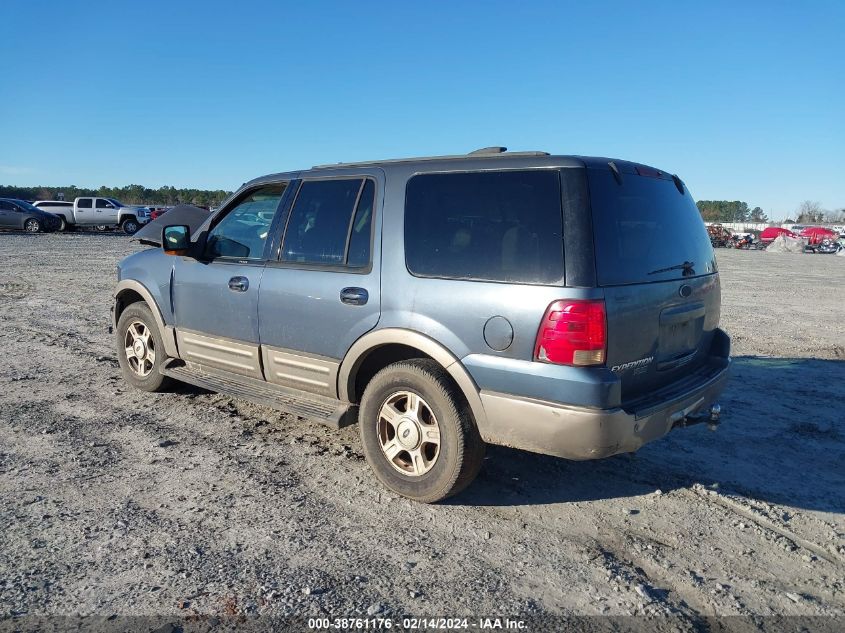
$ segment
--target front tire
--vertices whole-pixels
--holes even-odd
[[[444,369],[434,361],[420,359],[391,364],[375,375],[365,389],[359,415],[359,431],[366,459],[378,479],[389,489],[407,498],[426,503],[433,503],[460,492],[476,478],[482,464],[485,447],[468,406]]]
[[[132,235],[138,231],[140,227],[140,225],[134,217],[124,219],[121,225],[124,232],[129,235]]]
[[[156,392],[165,390],[173,380],[161,373],[161,369],[166,358],[163,341],[150,308],[142,302],[132,304],[125,309],[118,320],[116,331],[116,344],[118,360],[125,380],[133,386],[144,391]]]
[[[24,230],[32,233],[36,233],[41,231],[41,225],[39,221],[34,218],[29,218],[24,224]]]

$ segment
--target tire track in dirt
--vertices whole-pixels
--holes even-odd
[[[796,551],[799,547],[840,568],[845,570],[845,557],[816,542],[805,539],[782,525],[777,523],[754,506],[752,501],[738,495],[729,495],[713,489],[708,489],[700,484],[696,484],[684,491],[689,495],[694,496],[708,503],[716,504],[756,524],[761,529],[776,534],[775,540],[780,537],[792,543]]]

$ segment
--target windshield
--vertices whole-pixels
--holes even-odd
[[[673,180],[624,173],[620,185],[610,170],[588,169],[596,251],[596,265],[599,284],[607,286],[679,279],[716,272],[715,255],[699,211],[688,191],[680,193]]]

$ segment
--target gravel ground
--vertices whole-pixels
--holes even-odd
[[[676,432],[632,455],[579,463],[491,447],[480,478],[467,492],[439,506],[418,505],[383,491],[366,468],[355,428],[333,431],[221,395],[187,387],[175,393],[149,394],[133,390],[122,381],[107,328],[116,261],[139,246],[122,235],[88,233],[37,235],[0,233],[0,445],[0,615],[97,614],[443,615],[674,614],[683,619],[706,615],[820,615],[845,613],[845,341],[843,297],[845,258],[719,250],[723,289],[723,325],[734,338],[735,373],[722,402],[724,422],[715,434],[702,426]]]

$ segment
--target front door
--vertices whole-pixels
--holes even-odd
[[[94,213],[95,219],[95,224],[100,225],[114,225],[118,223],[118,209],[116,205],[108,200],[103,198],[95,198],[95,205]]]
[[[379,258],[372,255],[377,251],[383,183],[380,169],[360,176],[325,178],[307,178],[300,182],[289,213],[277,261],[268,262],[262,281],[258,310],[259,329],[265,377],[269,382],[333,397],[337,396],[336,383],[339,364],[355,340],[376,326],[380,315],[380,277]]]
[[[258,298],[272,223],[287,183],[274,183],[247,190],[216,218],[209,231],[204,256],[200,259],[183,257],[176,260],[173,284],[173,299],[178,345],[183,360],[202,366],[223,370],[255,378],[262,378],[259,349]]]

